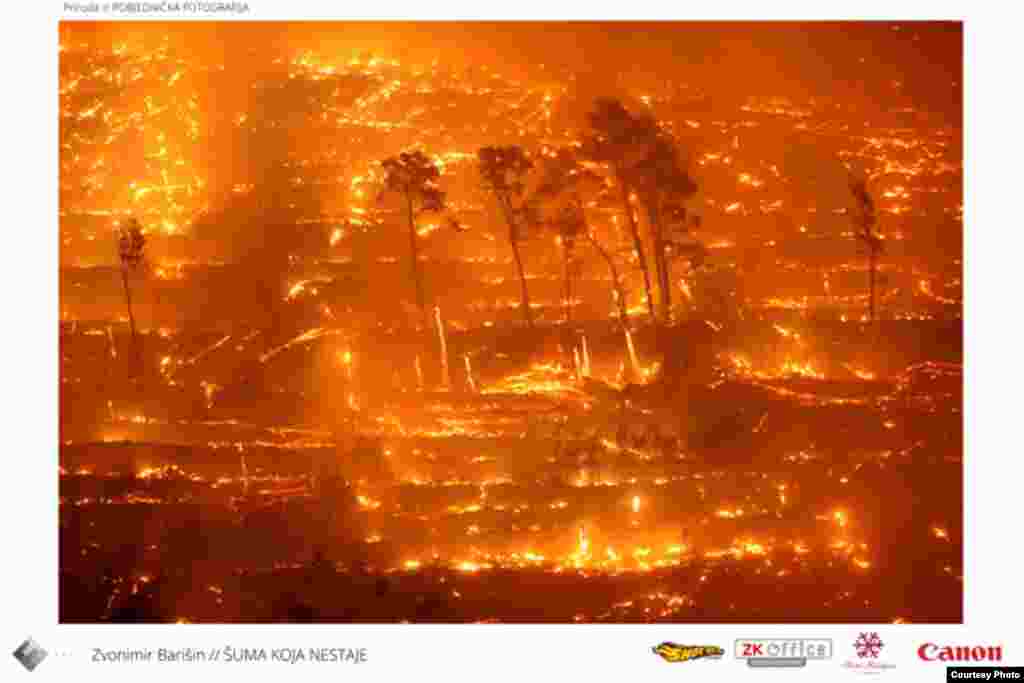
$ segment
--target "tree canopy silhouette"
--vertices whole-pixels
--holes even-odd
[[[385,159],[381,164],[385,172],[384,193],[396,193],[402,198],[407,220],[410,248],[411,273],[416,293],[416,303],[421,312],[424,328],[429,330],[430,322],[423,275],[419,260],[417,221],[420,216],[426,213],[442,213],[446,208],[446,194],[440,187],[440,171],[435,163],[420,150],[416,150]],[[458,223],[450,219],[448,224],[458,229]]]
[[[675,140],[648,114],[633,115],[618,99],[602,98],[595,102],[594,110],[588,116],[591,132],[583,144],[583,155],[596,162],[607,165],[615,187],[643,279],[649,314],[652,322],[657,323],[654,290],[647,253],[647,242],[652,249],[658,288],[661,295],[662,319],[667,322],[671,316],[671,261],[667,252],[673,247],[669,229],[685,226],[686,212],[684,203],[696,193],[697,186],[682,160]],[[649,236],[645,241],[637,209],[641,207],[646,215]]]
[[[521,289],[521,308],[524,321],[529,327],[533,327],[528,288],[520,250],[520,243],[535,212],[530,205],[527,196],[527,176],[535,166],[520,146],[506,146],[502,147],[484,147],[478,151],[479,166],[483,188],[493,195],[497,201],[506,224],[509,243],[512,249]]]

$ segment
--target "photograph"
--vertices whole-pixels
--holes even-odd
[[[828,642],[828,657],[860,664],[878,657],[891,625],[965,623],[965,496],[983,497],[964,478],[964,22],[960,20],[597,21],[304,21],[170,20],[158,11],[141,21],[68,7],[43,42],[57,63],[57,111],[36,111],[58,130],[55,204],[34,207],[42,239],[56,243],[56,261],[31,261],[40,279],[55,281],[59,325],[55,414],[40,423],[60,440],[41,460],[57,494],[57,566],[35,569],[56,580],[58,624],[754,624],[736,637],[759,637],[758,624],[845,624],[848,638]],[[745,656],[729,637],[692,642],[663,628],[636,655],[654,663]],[[999,644],[968,637],[907,643],[908,658],[934,660],[951,647]]]

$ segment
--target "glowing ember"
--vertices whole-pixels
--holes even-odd
[[[434,316],[440,348],[440,356],[442,379],[442,388],[447,389],[451,387],[451,377],[449,367],[447,342],[444,325],[441,316],[440,308],[435,305],[434,312]]]

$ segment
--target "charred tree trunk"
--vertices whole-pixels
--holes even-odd
[[[512,249],[521,291],[521,311],[526,324],[530,329],[534,326],[527,284],[519,246],[519,236],[513,213],[507,199],[499,195],[499,201],[508,227],[509,241]]]
[[[610,272],[612,276],[614,295],[618,310],[618,315],[620,326],[625,329],[628,317],[619,272],[611,256],[603,246],[592,236],[587,233],[587,239],[604,260],[609,268]]]
[[[524,320],[529,329],[534,326],[527,284],[519,247],[518,240],[510,239],[511,244],[521,289],[521,307]]]
[[[571,255],[568,245],[563,241],[562,245],[563,265],[563,309],[564,319],[567,326],[571,324],[572,314],[571,308],[572,304],[571,271]]]
[[[630,192],[628,187],[619,176],[618,181],[621,194],[621,200],[626,214],[635,252],[642,272],[649,313],[652,323],[657,324],[657,319],[649,269],[642,240],[629,196]]]
[[[671,322],[671,280],[668,262],[665,251],[665,245],[661,230],[660,215],[657,205],[650,205],[648,215],[655,253],[656,272],[661,293],[660,303],[662,320],[667,324]]]
[[[585,236],[591,244],[601,256],[608,266],[612,276],[614,297],[618,310],[618,317],[621,330],[629,340],[628,317],[624,295],[618,270],[611,256],[588,231]],[[634,382],[639,373],[639,369],[634,362],[634,353],[628,353],[629,367],[627,378],[627,382]],[[623,403],[623,411],[625,411],[625,403]]]
[[[430,321],[426,306],[422,275],[418,257],[418,245],[412,196],[407,195],[406,199],[409,228],[411,270],[415,288],[417,304],[421,312],[425,331],[430,329]]]
[[[139,344],[134,316],[126,266],[122,264],[121,272],[127,307],[133,348],[138,365],[138,369],[141,375],[142,369],[142,358],[141,351]]]
[[[876,280],[877,258],[877,253],[874,248],[870,248],[869,255],[869,321],[874,322],[876,314]]]

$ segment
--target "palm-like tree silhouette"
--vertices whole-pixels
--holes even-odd
[[[547,211],[544,220],[545,225],[553,230],[562,252],[563,268],[563,297],[566,323],[571,322],[572,284],[574,273],[578,265],[574,261],[575,248],[581,238],[585,238],[589,231],[584,210],[583,194],[594,194],[602,187],[602,183],[596,174],[589,170],[581,163],[578,152],[574,147],[560,149],[547,155],[544,160],[540,182],[529,207],[544,205]]]
[[[673,241],[669,233],[670,228],[682,233],[688,232],[687,211],[684,202],[696,194],[697,186],[680,158],[679,152],[673,140],[659,130],[648,147],[644,158],[633,167],[634,182],[640,203],[646,210],[661,298],[662,320],[667,323],[671,321],[672,307],[672,276],[671,272]]]
[[[647,146],[655,134],[656,126],[652,127],[652,120],[634,117],[619,100],[602,98],[595,101],[595,108],[588,117],[592,133],[585,142],[584,149],[586,156],[597,162],[607,164],[610,169],[619,193],[619,197],[633,243],[634,250],[642,273],[651,321],[657,322],[651,277],[644,244],[634,210],[632,197],[635,189],[633,167],[644,157]]]
[[[527,284],[519,246],[520,242],[524,237],[524,229],[530,221],[531,210],[526,198],[527,187],[526,180],[534,165],[521,147],[515,146],[487,147],[480,149],[478,153],[479,165],[483,188],[494,195],[501,209],[508,231],[508,238],[513,254],[521,287],[521,305],[523,317],[528,327],[534,327]]]
[[[439,186],[440,172],[436,164],[421,151],[417,150],[385,159],[382,163],[386,176],[384,191],[400,194],[405,203],[405,211],[408,223],[411,257],[411,271],[416,293],[416,300],[422,316],[424,329],[429,329],[431,324],[426,301],[422,270],[419,263],[418,234],[416,224],[418,216],[428,212],[439,213],[445,210],[445,193]],[[449,222],[454,228],[459,226],[453,219]]]
[[[856,234],[856,239],[865,246],[869,255],[869,320],[874,322],[876,314],[876,283],[877,261],[884,248],[884,239],[875,230],[877,222],[877,214],[874,202],[868,190],[866,178],[851,176],[849,184],[855,203],[855,209],[853,215],[853,220],[857,229]]]
[[[686,221],[684,202],[695,194],[697,187],[681,157],[675,140],[648,114],[633,115],[618,99],[598,99],[589,118],[592,134],[585,143],[584,150],[591,159],[608,165],[614,178],[639,265],[643,275],[651,321],[657,323],[652,283],[641,230],[634,209],[634,201],[644,210],[659,290],[663,322],[669,322],[671,315],[671,260],[668,254],[670,247],[668,229]]]
[[[128,277],[128,271],[137,269],[144,260],[145,237],[141,226],[133,216],[121,228],[118,242],[122,279],[126,300],[133,345],[137,358],[141,365],[141,349],[139,348],[137,332],[132,306],[131,294]]]

